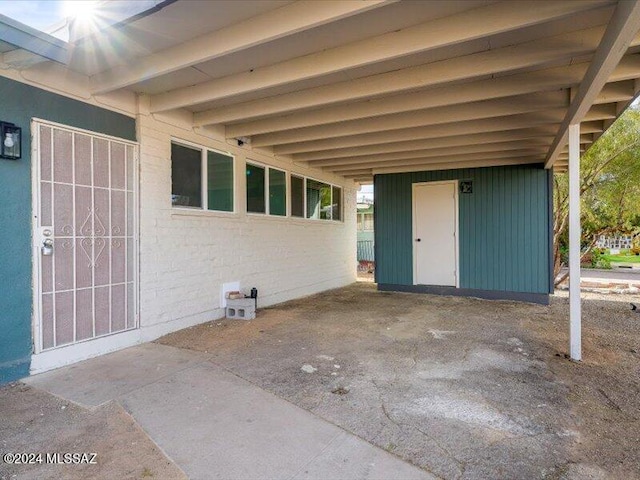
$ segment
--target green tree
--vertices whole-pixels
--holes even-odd
[[[640,229],[640,109],[632,107],[626,110],[581,158],[581,201],[582,247],[583,257],[592,250],[599,235],[616,232],[638,233]],[[568,274],[560,275],[563,259],[562,251],[566,251],[568,240],[568,174],[554,174],[554,276],[556,285],[566,278]]]

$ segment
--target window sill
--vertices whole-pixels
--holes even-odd
[[[341,226],[346,223],[343,221],[334,220],[312,219],[299,217],[270,215],[250,212],[245,214],[241,214],[234,212],[213,211],[187,208],[171,207],[171,216],[182,217],[195,217],[204,218],[208,217],[234,219],[248,218],[252,221],[277,222],[301,225],[328,225]]]
[[[256,213],[247,213],[246,217],[251,219],[251,221],[278,222],[300,225],[332,225],[337,226],[344,225],[344,221],[315,219],[310,219],[301,217],[285,216],[279,216]]]
[[[189,208],[171,207],[171,216],[182,216],[205,217],[211,217],[234,218],[239,218],[239,214],[236,212],[229,212],[210,210],[205,210],[193,208],[194,209]]]

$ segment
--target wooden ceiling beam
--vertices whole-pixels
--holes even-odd
[[[535,127],[537,128],[515,130],[500,132],[486,132],[466,135],[427,139],[413,140],[401,142],[385,143],[360,147],[352,147],[296,154],[292,155],[295,161],[308,162],[322,160],[331,160],[350,157],[355,157],[385,153],[404,152],[415,150],[423,150],[459,147],[473,145],[481,145],[502,142],[525,141],[530,140],[551,141],[555,134],[553,127]]]
[[[551,168],[561,150],[567,143],[569,126],[582,121],[625,53],[640,30],[640,2],[622,0],[618,3],[592,61],[573,99],[554,141],[549,150],[545,163],[545,168]]]
[[[541,1],[501,2],[471,9],[400,30],[376,36],[256,69],[215,79],[196,85],[173,90],[152,97],[151,108],[153,112],[164,111],[226,98],[306,80],[426,51],[462,43],[567,17],[575,14],[609,5],[607,0],[592,0],[580,2],[542,2]]]
[[[538,156],[529,158],[510,158],[490,160],[451,161],[439,163],[430,163],[373,169],[371,168],[339,173],[344,177],[348,178],[372,176],[378,174],[401,173],[419,171],[429,171],[468,168],[474,168],[509,165],[533,164],[542,163]]]
[[[517,141],[450,147],[432,149],[386,153],[334,159],[326,160],[312,161],[308,162],[309,166],[314,167],[328,167],[374,163],[407,159],[442,157],[451,157],[472,154],[490,154],[506,152],[517,150],[532,150],[543,152],[548,148],[549,141],[529,141],[523,140]]]
[[[512,158],[538,158],[541,163],[544,159],[545,150],[533,148],[524,148],[518,150],[508,151],[484,152],[461,154],[443,154],[431,157],[417,156],[393,160],[381,161],[372,161],[368,163],[336,165],[323,167],[323,169],[339,174],[344,171],[351,171],[362,168],[370,168],[377,169],[396,166],[434,164],[446,162],[473,161]]]
[[[227,137],[233,138],[285,130],[374,117],[384,115],[467,103],[560,89],[579,83],[588,67],[588,62],[578,64],[511,75],[451,86],[447,85],[428,89],[413,93],[396,95],[306,111],[225,126]],[[610,93],[620,95],[622,86]],[[194,122],[198,124],[197,114]]]
[[[591,54],[596,49],[604,31],[604,27],[595,27],[576,31],[501,48],[492,49],[478,53],[439,61],[366,77],[269,97],[251,101],[219,107],[194,114],[195,125],[224,124],[325,106],[342,102],[351,102],[377,96],[393,94],[408,90],[431,87],[473,78],[530,68],[540,68],[553,63]],[[155,104],[152,96],[152,111],[165,109],[158,96]]]
[[[508,115],[555,109],[568,106],[569,101],[568,92],[558,90],[477,102],[471,103],[382,116],[373,118],[303,128],[253,136],[251,140],[253,146],[260,147],[356,135],[374,132],[378,132],[430,125],[437,125],[449,123],[500,117]]]
[[[94,94],[102,94],[185,68],[241,51],[281,38],[393,3],[395,0],[374,0],[354,1],[324,0],[320,2],[309,0],[303,0],[267,12],[142,58],[138,58],[125,65],[121,65],[96,75],[92,79]]]
[[[281,154],[300,153],[340,148],[355,147],[396,142],[409,141],[420,139],[431,139],[472,134],[492,132],[498,132],[541,127],[556,128],[566,112],[564,108],[556,109],[503,117],[452,123],[430,126],[426,126],[381,132],[377,132],[346,137],[324,139],[278,146],[274,147],[274,153]]]

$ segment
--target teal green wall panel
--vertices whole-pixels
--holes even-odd
[[[32,118],[38,118],[135,141],[135,119],[86,104],[5,78],[0,76],[0,120],[13,123],[22,128],[23,137],[22,146],[23,157],[16,161],[0,159],[0,190],[2,194],[0,215],[0,317],[0,384],[28,375],[32,345],[31,330],[32,296],[31,221],[31,159],[30,126]]]
[[[537,166],[514,166],[380,175],[376,175],[374,181],[375,205],[376,281],[381,284],[413,285],[412,200],[412,183],[449,180],[472,180],[473,192],[469,194],[459,194],[459,267],[461,288],[533,293],[549,293],[550,275],[549,260],[550,256],[549,233],[550,171]]]

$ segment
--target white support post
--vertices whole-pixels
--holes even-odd
[[[582,357],[581,348],[581,308],[580,285],[581,228],[580,217],[580,123],[569,125],[569,249],[569,287],[570,309],[570,358],[575,361],[580,361]]]

